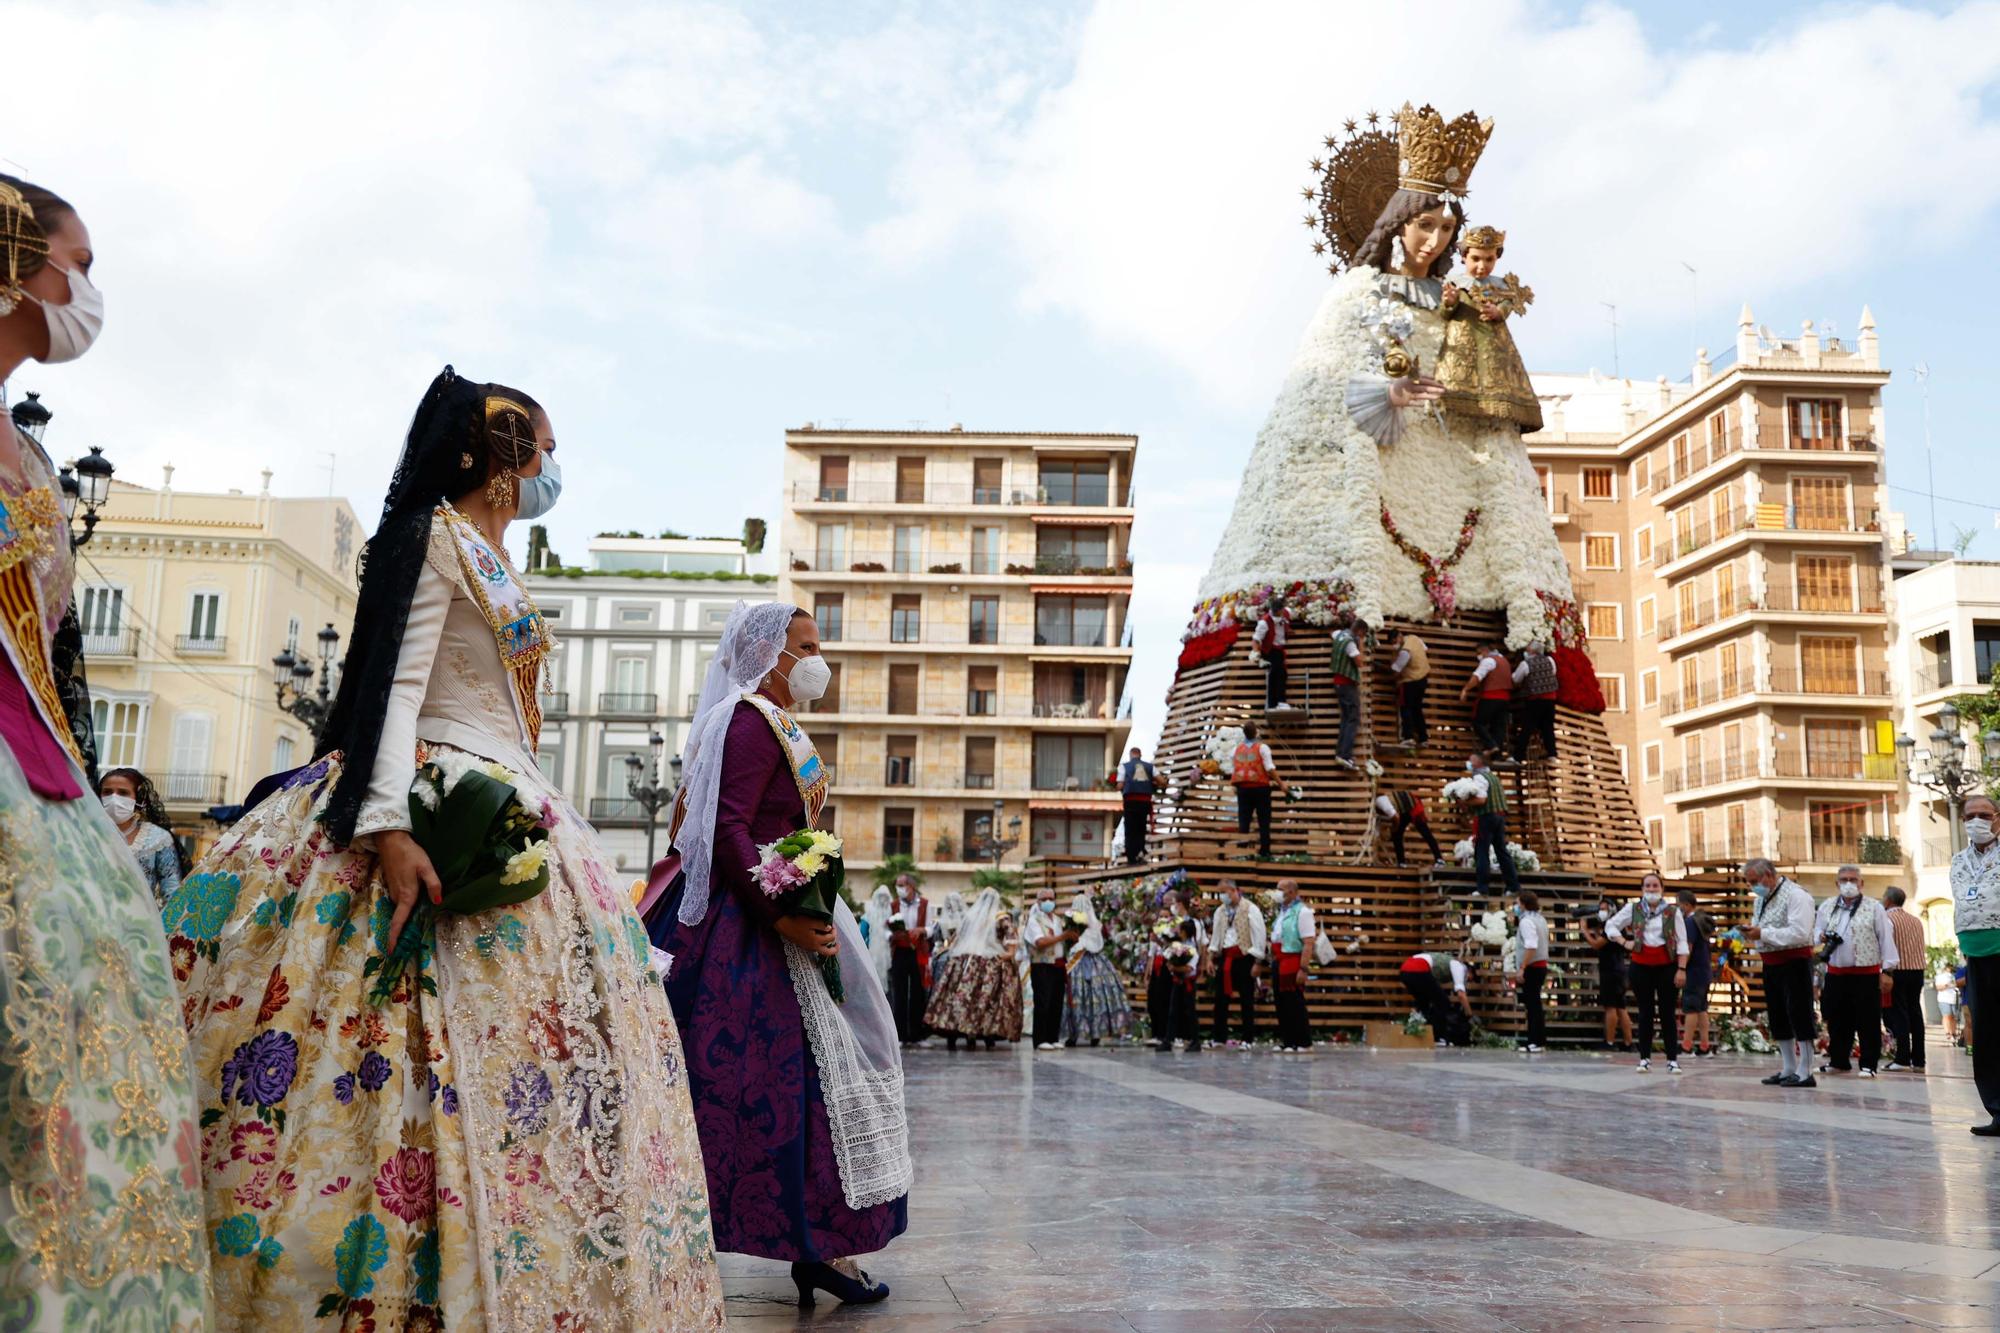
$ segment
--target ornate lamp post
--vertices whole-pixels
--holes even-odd
[[[654,863],[659,811],[672,804],[680,786],[684,760],[677,753],[670,762],[670,778],[664,787],[660,782],[661,764],[665,743],[664,736],[655,731],[649,738],[650,759],[643,759],[637,754],[626,755],[628,795],[645,810],[647,837],[646,865],[649,872]]]
[[[1009,836],[1001,836],[998,831],[1004,807],[1003,800],[994,799],[992,815],[982,815],[974,824],[973,836],[968,843],[968,850],[981,857],[990,857],[997,872],[1005,855],[1021,843],[1022,819],[1017,815],[1007,822]]]
[[[1906,733],[1898,736],[1895,742],[1906,778],[1912,783],[1943,796],[1948,803],[1951,847],[1954,853],[1963,846],[1962,807],[1964,798],[1983,789],[1994,772],[2000,769],[2000,730],[1988,729],[1981,737],[1981,749],[1968,764],[1967,742],[1960,729],[1961,714],[1948,702],[1939,709],[1939,725],[1929,734],[1930,749],[1918,751],[1916,740]]]
[[[312,689],[314,670],[310,662],[298,656],[288,647],[272,659],[277,703],[282,710],[299,719],[316,737],[323,726],[333,701],[335,672],[340,634],[329,622],[317,635],[319,663],[317,690]]]
[[[107,501],[115,468],[98,447],[93,446],[86,457],[60,467],[58,478],[65,518],[71,522],[72,547],[80,547],[88,543],[99,521],[99,510]],[[39,445],[43,443],[54,414],[40,401],[38,392],[31,391],[10,410],[13,423]],[[81,530],[76,527],[76,512],[80,504],[83,509]]]
[[[12,419],[18,427],[38,444],[42,443],[53,413],[40,401],[38,392],[30,391],[21,402],[14,405],[11,411]]]

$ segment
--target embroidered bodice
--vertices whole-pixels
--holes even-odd
[[[36,761],[45,752],[52,760],[57,746],[82,766],[51,657],[56,632],[69,604],[76,565],[53,468],[37,442],[15,429],[18,461],[0,468],[0,646],[27,698],[18,705],[0,709],[0,730],[23,762],[38,790],[64,784],[55,764]]]
[[[416,746],[420,740],[448,744],[502,764],[526,776],[539,777],[534,755],[541,722],[537,692],[541,662],[553,645],[553,638],[507,557],[461,515],[445,505],[434,516],[430,544],[412,601],[368,796],[356,825],[356,836],[409,825],[407,803]]]

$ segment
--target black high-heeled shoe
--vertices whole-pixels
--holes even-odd
[[[861,1280],[857,1281],[824,1262],[792,1263],[791,1275],[799,1294],[799,1307],[809,1309],[815,1306],[815,1290],[823,1290],[846,1304],[857,1305],[875,1303],[886,1299],[890,1292],[889,1284],[872,1281],[861,1269]]]

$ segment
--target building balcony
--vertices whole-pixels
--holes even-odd
[[[1869,702],[1870,706],[1890,693],[1886,671],[1869,671],[1847,676],[1831,673],[1802,673],[1792,668],[1769,668],[1760,679],[1754,672],[1740,671],[1730,676],[1701,681],[1693,689],[1667,692],[1659,698],[1662,718],[1670,718],[1729,703],[1747,706],[1773,701],[1770,696],[1805,697],[1813,702],[1846,699]]]
[[[1672,458],[1666,467],[1654,471],[1648,488],[1641,488],[1641,494],[1651,490],[1655,503],[1669,508],[1732,472],[1753,462],[1785,460],[1821,464],[1851,463],[1872,467],[1882,458],[1879,446],[1870,435],[1811,441],[1789,440],[1776,444],[1761,440],[1755,447],[1745,448],[1740,430],[1731,430],[1722,439],[1705,441]]]
[[[1818,544],[1846,545],[1881,542],[1880,514],[1872,509],[1850,513],[1771,502],[1734,510],[1714,519],[1697,522],[1684,532],[1670,533],[1654,542],[1653,566],[1662,577],[1677,573],[1730,553],[1755,540],[1792,539]]]
[[[570,712],[570,694],[565,691],[542,691],[539,696],[540,707],[545,719],[565,718]]]
[[[177,655],[213,657],[225,655],[227,651],[227,640],[225,636],[213,635],[177,635],[175,642]]]
[[[612,825],[644,825],[648,819],[648,813],[641,803],[631,797],[595,796],[590,799],[590,818],[593,824]]]
[[[993,487],[966,482],[942,482],[854,481],[839,485],[804,481],[794,483],[789,492],[794,507],[821,509],[875,507],[910,507],[995,509],[1064,508],[1114,510],[1129,507],[1131,496],[1115,496],[1108,488],[1086,487],[1071,491],[1053,490],[1034,482]]]
[[[1129,583],[1134,574],[1131,560],[1106,558],[1109,563],[1097,564],[1072,556],[1038,555],[1022,560],[985,552],[961,551],[793,550],[788,553],[788,565],[792,575],[823,576],[833,581],[856,577],[875,580],[886,574],[899,578],[961,580],[980,578],[1086,578],[1093,581],[1114,580]]]
[[[600,715],[650,719],[658,714],[658,695],[650,693],[608,692],[598,694],[598,711]]]
[[[797,711],[817,725],[861,724],[876,725],[891,721],[898,726],[940,726],[949,727],[1026,726],[1053,731],[1119,730],[1129,728],[1133,716],[1129,706],[1115,708],[1110,704],[1054,704],[1001,709],[972,707],[961,703],[955,708],[927,707],[892,710],[886,706],[850,698],[827,707],[824,700]]]
[[[100,659],[132,658],[137,656],[137,627],[129,627],[98,633],[87,633],[83,635],[83,650],[86,658]]]
[[[190,806],[203,809],[224,803],[227,776],[211,773],[171,772],[155,775],[155,783],[163,801],[171,805]]]
[[[841,650],[856,649],[982,648],[987,647],[1106,649],[1119,650],[1107,628],[1036,631],[1035,627],[1018,625],[976,628],[963,625],[940,626],[843,628],[841,639],[831,642]]]
[[[899,797],[949,798],[962,796],[991,800],[997,797],[1014,800],[1057,795],[1080,798],[1115,806],[1122,804],[1122,795],[1101,776],[1094,778],[1052,773],[1033,775],[1024,780],[1019,773],[1008,773],[1004,782],[999,774],[950,771],[934,774],[918,764],[892,770],[886,763],[882,769],[860,772],[850,765],[840,769],[830,784],[835,793],[848,796],[873,796],[892,801]]]
[[[1876,835],[1812,829],[1807,819],[1793,811],[1780,817],[1777,844],[1781,854],[1774,854],[1773,860],[1787,860],[1831,869],[1842,864],[1854,864],[1866,871],[1878,869],[1891,873],[1902,867],[1903,849],[1900,840],[1892,835]]]
[[[1663,776],[1663,791],[1668,797],[1681,796],[1738,783],[1860,783],[1896,786],[1900,780],[1895,756],[1862,754],[1813,755],[1795,751],[1783,751],[1769,755],[1739,754],[1667,771]]]
[[[1864,576],[1850,587],[1836,591],[1800,591],[1792,587],[1772,586],[1759,595],[1742,588],[1725,597],[1700,601],[1684,611],[1678,609],[1658,617],[1655,633],[1663,649],[1671,646],[1668,641],[1709,631],[1722,632],[1734,617],[1752,615],[1779,617],[1877,617],[1887,614],[1880,578],[1864,569]]]

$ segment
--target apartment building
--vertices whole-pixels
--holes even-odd
[[[618,868],[637,872],[646,866],[647,823],[656,822],[654,850],[664,851],[666,811],[653,819],[629,793],[629,757],[650,765],[653,735],[661,736],[661,782],[671,782],[670,760],[682,752],[710,663],[736,601],[770,601],[777,595],[775,574],[757,572],[758,561],[740,540],[602,535],[591,542],[583,565],[550,567],[536,552],[526,584],[553,628],[558,648],[545,660],[540,698],[544,719],[537,758],[544,773],[596,827]]]
[[[1896,693],[1899,733],[1912,739],[1912,764],[1920,773],[1929,766],[1931,753],[1942,748],[1932,737],[1940,725],[1940,709],[1957,696],[1990,694],[2000,662],[2000,562],[1941,558],[1900,573],[1893,584],[1896,612],[1891,661],[1892,685]],[[1948,872],[1953,847],[1949,810],[1941,793],[1914,782],[1907,788],[1900,834],[1914,872],[1913,897],[1931,926],[1934,942],[1953,922]],[[1962,725],[1966,766],[1978,761],[1983,747],[1979,728],[1967,720]]]
[[[133,766],[149,774],[160,791],[175,832],[198,850],[220,831],[206,816],[211,807],[238,802],[259,778],[307,761],[314,741],[308,726],[278,707],[271,659],[285,650],[317,667],[320,630],[329,624],[345,637],[355,609],[355,562],[365,535],[349,502],[339,497],[275,497],[267,469],[257,491],[177,491],[169,466],[158,489],[115,480],[92,540],[79,551],[76,590],[101,768]]]
[[[1758,327],[1746,305],[1730,353],[1714,360],[1702,349],[1687,379],[1648,385],[1591,376],[1535,375],[1547,428],[1525,439],[1571,567],[1608,705],[1606,723],[1623,757],[1650,838],[1669,872],[1767,855],[1792,865],[1808,887],[1829,888],[1838,864],[1857,861],[1878,887],[1904,873],[1888,659],[1890,616],[1881,387],[1887,383],[1872,317],[1864,310],[1855,340],[1845,341],[1806,322],[1799,337],[1781,339]]]
[[[830,820],[847,845],[849,866],[864,869],[895,853],[915,857],[933,890],[965,887],[982,864],[1021,865],[1027,858],[1101,860],[1108,848],[1120,801],[1108,782],[1131,726],[1124,694],[1132,650],[1126,622],[1131,602],[1134,435],[826,430],[809,426],[786,433],[781,595],[815,612],[835,680],[826,698],[809,708],[811,732],[833,774]]]

